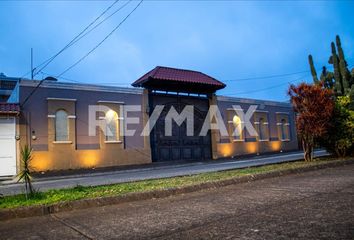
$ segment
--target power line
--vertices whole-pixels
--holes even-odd
[[[276,78],[288,76],[296,75],[301,73],[310,72],[310,70],[305,70],[303,71],[295,72],[291,73],[281,74],[265,76],[252,77],[246,78],[242,78],[234,79],[224,80],[224,82],[237,81],[245,81],[254,80],[263,79]]]
[[[80,80],[75,80],[71,78],[68,78],[60,76],[60,77],[57,78],[70,82],[81,84],[88,84],[87,82],[79,81]],[[109,82],[101,82],[98,84],[105,85],[131,85],[131,83],[125,83]],[[48,76],[52,76],[54,75],[46,72],[41,71],[41,73],[42,73]],[[89,83],[92,84],[96,84],[94,83]]]
[[[285,85],[298,81],[304,78],[307,75],[305,75],[300,78],[299,78],[289,81],[288,82],[275,85],[265,88],[253,90],[250,91],[238,92],[230,94],[226,94],[224,95],[229,95],[233,96],[231,95],[247,94],[258,92],[259,92],[271,89],[277,88],[282,86]]]
[[[304,71],[300,71],[289,73],[279,74],[264,76],[251,77],[247,78],[243,78],[229,79],[223,80],[223,82],[240,81],[248,81],[253,80],[268,79],[277,78],[290,76],[295,75],[297,75],[301,73],[309,73],[312,71],[308,70],[302,70]],[[322,67],[318,68],[317,67],[316,71],[322,71]],[[326,68],[330,67],[332,66],[325,65]]]
[[[116,0],[112,5],[107,8],[104,12],[91,23],[79,34],[62,49],[61,48],[60,52],[51,57],[34,68],[35,69],[40,67],[45,64],[49,61],[51,61],[62,52],[72,46],[77,42],[90,33],[103,23],[106,21],[129,4],[132,0],[130,0],[124,4],[119,8],[112,13],[85,33],[83,34],[89,27],[93,25],[94,21],[95,22],[101,17],[110,9],[112,8],[114,4],[115,4],[120,0]],[[32,72],[30,70],[23,75],[19,78],[22,78]],[[48,64],[39,70],[37,72],[34,76],[41,72],[49,63]]]
[[[60,74],[56,77],[60,77],[61,76],[73,68],[77,65],[87,57],[93,52],[101,45],[123,24],[136,9],[140,6],[143,1],[144,0],[141,0],[135,7],[120,23],[100,42],[86,54],[81,58],[65,70]]]
[[[134,0],[130,0],[128,1],[115,11],[111,14],[105,18],[100,22],[77,39],[69,46],[71,46],[84,37],[95,29],[103,23],[114,15],[121,10],[131,2]]]
[[[275,88],[303,79],[303,78],[307,76],[305,75],[300,78],[293,80],[292,80],[288,82],[275,85],[265,88],[255,90],[251,91],[237,92],[238,93],[226,94],[227,95],[231,95],[246,94],[251,93],[258,92]],[[297,74],[307,72],[311,72],[309,71],[298,71],[300,72],[288,73],[284,74],[272,75],[262,77],[244,78],[236,79],[238,80],[253,80],[271,78],[275,78],[283,76],[289,76]],[[80,81],[67,78],[60,76],[56,77],[58,78],[69,81],[69,82],[73,82],[81,84],[85,84],[85,82]],[[104,82],[99,84],[106,85],[129,85],[132,83],[124,83],[108,82]],[[51,76],[49,75],[54,75],[52,74],[41,71],[42,73]],[[318,71],[323,68],[320,68],[316,69]],[[222,80],[225,82],[227,82],[227,80]]]
[[[109,34],[97,45],[87,54],[73,65],[67,69],[61,74],[57,77],[59,77],[63,74],[68,71],[80,62],[96,49],[116,30],[120,27],[121,24],[125,22],[130,15],[138,8],[143,1],[144,0],[141,0],[137,6],[123,19],[113,31]],[[21,105],[22,108],[30,98],[40,86],[45,80],[46,79],[42,79],[38,84],[27,97],[23,102]],[[114,4],[119,1],[120,0],[116,0],[114,3]],[[107,10],[106,8],[105,12],[106,12],[110,9]],[[109,7],[110,8],[111,8],[113,4]],[[78,36],[81,35],[80,33]],[[102,16],[102,15],[103,14],[99,15]],[[38,71],[41,72],[41,71],[42,70]]]
[[[57,78],[62,79],[67,81],[81,84],[85,84],[86,82],[81,81],[72,79],[70,78],[63,77],[61,76],[57,76]],[[101,82],[98,84],[105,85],[131,85],[131,82],[124,83],[110,82]],[[49,76],[53,76],[55,75],[46,72],[40,71],[44,74]],[[289,82],[280,84],[280,86],[288,83]],[[306,75],[300,78],[300,79],[304,78]],[[263,79],[263,77],[259,77],[259,79]],[[292,80],[294,81],[289,81],[291,82],[296,81],[298,80]],[[223,80],[221,81],[225,82],[227,81]],[[272,75],[275,76],[280,76],[278,75]],[[290,75],[292,74],[288,74],[286,75]],[[270,76],[267,77],[270,78]],[[310,71],[305,71],[308,72]],[[256,79],[255,77],[254,79]],[[278,86],[277,84],[276,86]],[[239,94],[238,92],[237,94]],[[258,80],[258,77],[257,78]]]
[[[58,52],[55,55],[48,59],[38,66],[36,68],[44,64],[44,66],[39,69],[35,75],[34,73],[34,76],[38,74],[42,70],[46,67],[59,55],[64,51],[70,47],[82,38],[83,37],[79,37],[83,34],[96,22],[113,7],[119,0],[116,0],[107,8],[95,19],[86,27],[77,35],[65,46]],[[84,37],[86,35],[85,33]]]
[[[82,82],[75,80],[67,78],[61,77],[59,78],[61,79],[72,82],[77,83],[85,83],[83,82]],[[41,71],[40,73],[44,74],[48,76],[52,76],[54,75],[46,72]]]
[[[251,93],[258,92],[275,88],[295,82],[300,80],[304,78],[307,75],[305,75],[300,78],[295,79],[290,81],[285,82],[287,83],[282,83],[265,88],[253,90],[251,91],[239,92],[228,94],[227,93],[224,95],[231,95],[246,94]],[[57,77],[59,78],[67,81],[81,84],[85,84],[85,82],[79,81],[76,80],[63,77]],[[129,85],[132,83],[121,83],[108,82],[104,83],[99,83],[102,85]],[[52,75],[48,73],[42,72],[43,74],[50,75]]]
[[[265,88],[253,90],[251,91],[238,92],[230,94],[224,94],[226,95],[230,95],[247,94],[254,93],[276,88],[301,80],[307,76],[307,74],[299,78],[289,81],[288,82],[275,85]],[[285,74],[274,75],[265,77],[259,77],[251,78],[237,79],[240,80],[247,80],[262,79],[278,77],[283,76],[288,76],[306,72],[311,72],[309,71],[302,71],[300,72]],[[322,68],[318,68],[317,71],[321,69],[322,71]],[[326,67],[328,67],[327,65]],[[225,82],[227,82],[226,80]]]

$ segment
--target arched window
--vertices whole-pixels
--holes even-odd
[[[105,116],[106,122],[106,141],[119,141],[119,128],[118,115],[115,111],[111,110],[108,110]]]
[[[268,122],[266,122],[264,118],[260,118],[259,121],[259,140],[269,140],[268,133]]]
[[[68,141],[69,139],[68,117],[68,115],[66,111],[62,110],[58,110],[55,115],[55,141]]]
[[[243,130],[242,123],[242,122],[239,116],[235,115],[234,116],[232,120],[233,127],[233,131],[234,130],[232,134],[233,134],[234,140],[241,140],[243,139],[243,135],[242,128]]]
[[[281,130],[281,140],[288,140],[290,139],[289,134],[289,125],[285,119],[281,119],[281,126],[280,124]]]
[[[264,123],[265,122],[263,118],[260,118],[259,121],[259,138],[260,140],[264,140],[265,138]]]

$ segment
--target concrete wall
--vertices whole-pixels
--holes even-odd
[[[37,89],[26,104],[22,106],[17,130],[20,137],[18,145],[29,144],[34,150],[33,165],[36,171],[56,170],[115,166],[151,163],[151,155],[150,138],[139,136],[148,119],[148,92],[143,90],[86,85],[79,85],[54,82],[45,82],[41,87]],[[235,157],[247,154],[260,154],[268,152],[290,151],[298,149],[298,143],[295,130],[294,114],[290,104],[255,100],[213,96],[210,100],[210,104],[217,104],[227,127],[229,118],[228,114],[233,105],[238,105],[246,112],[251,105],[257,105],[258,112],[251,119],[252,124],[259,121],[260,117],[267,118],[268,123],[267,134],[267,139],[260,140],[245,131],[243,141],[234,141],[233,136],[222,136],[216,131],[212,131],[212,155],[213,159],[228,157]],[[88,112],[89,105],[105,105],[119,113],[121,108],[127,105],[142,105],[142,110],[138,112],[131,112],[128,117],[136,117],[140,120],[138,124],[128,125],[128,129],[136,129],[135,135],[130,137],[121,137],[118,142],[106,143],[102,132],[98,128],[96,136],[89,136],[88,123],[89,119]],[[69,141],[59,143],[55,141],[55,114],[58,109],[63,109],[69,114]],[[20,83],[19,92],[19,99],[22,104],[40,82],[27,80]],[[278,123],[285,116],[290,126],[290,140],[281,140]]]
[[[145,111],[129,113],[129,117],[136,117],[140,119],[140,124],[128,125],[128,129],[137,129],[135,136],[121,138],[119,142],[111,143],[105,143],[102,131],[96,128],[96,136],[89,136],[88,131],[88,109],[89,105],[106,105],[119,113],[119,108],[128,105],[143,105],[143,110],[147,103],[147,98],[143,97],[142,91],[130,91],[125,92],[118,88],[102,88],[104,87],[91,88],[83,86],[79,86],[75,89],[66,88],[65,86],[58,83],[45,83],[42,87],[38,88],[30,99],[22,108],[19,123],[20,145],[30,144],[34,151],[33,165],[36,171],[57,170],[68,169],[102,167],[125,165],[142,164],[151,163],[151,154],[149,140],[145,137],[141,137],[140,134],[147,119]],[[55,112],[60,109],[64,109],[69,114],[69,141],[59,143],[55,142]],[[31,93],[38,82],[31,82],[27,81],[20,84],[20,102],[23,102],[26,97]]]
[[[267,140],[262,140],[249,134],[248,131],[244,130],[244,137],[243,141],[236,141],[231,137],[226,137],[220,136],[217,139],[217,158],[228,157],[235,157],[250,154],[260,154],[270,152],[275,152],[297,150],[298,148],[298,142],[296,134],[295,121],[295,116],[290,104],[267,101],[263,101],[250,99],[245,99],[225,97],[219,96],[217,103],[220,110],[226,126],[228,128],[228,121],[231,118],[226,114],[232,109],[232,105],[238,105],[246,112],[251,105],[257,105],[257,110],[260,112],[256,112],[250,120],[257,131],[258,127],[255,123],[259,121],[260,117],[266,117],[268,120],[268,129],[267,127],[268,136]],[[286,115],[289,122],[290,136],[290,140],[281,140],[280,134],[280,130],[277,124],[279,121],[279,116],[283,116]]]

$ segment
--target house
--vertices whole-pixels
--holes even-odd
[[[200,161],[214,159],[236,157],[249,154],[260,154],[269,152],[289,151],[299,149],[295,130],[294,113],[289,103],[229,97],[216,95],[217,90],[224,88],[225,84],[201,72],[165,67],[156,67],[134,82],[131,88],[61,82],[51,78],[43,81],[22,79],[17,82],[6,102],[1,104],[0,119],[1,162],[7,156],[7,166],[1,164],[1,175],[14,175],[19,168],[19,147],[28,144],[33,148],[34,157],[32,164],[36,171],[41,171],[146,164],[163,161]],[[245,118],[247,110],[255,108],[254,113]],[[191,113],[193,117],[181,118],[182,113]],[[225,128],[220,130],[212,128],[217,125]],[[251,125],[248,129],[243,127],[248,121]],[[257,134],[249,134],[252,127]],[[189,120],[194,124],[189,127]],[[216,110],[213,115],[211,109]]]
[[[0,176],[16,175],[17,171],[17,167],[19,164],[17,161],[17,149],[19,149],[19,145],[16,140],[16,136],[18,131],[16,128],[18,121],[18,117],[20,112],[19,105],[15,104],[0,102]]]
[[[19,80],[19,78],[17,78],[7,77],[4,73],[0,73],[0,102],[6,102],[11,94],[16,85]]]

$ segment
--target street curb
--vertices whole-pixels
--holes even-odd
[[[53,204],[23,207],[11,209],[0,209],[0,221],[4,221],[16,218],[23,218],[28,217],[49,215],[50,214],[75,210],[85,209],[95,207],[105,206],[149,199],[167,197],[179,194],[191,193],[192,192],[242,183],[269,178],[277,177],[290,174],[306,172],[321,169],[347,165],[350,164],[354,164],[354,159],[348,160],[339,160],[331,162],[327,162],[312,166],[307,166],[291,169],[274,171],[270,172],[244,176],[223,180],[204,183],[178,188],[174,188],[159,190],[148,191],[144,192],[130,193],[118,196],[102,197],[98,198],[77,200]]]

